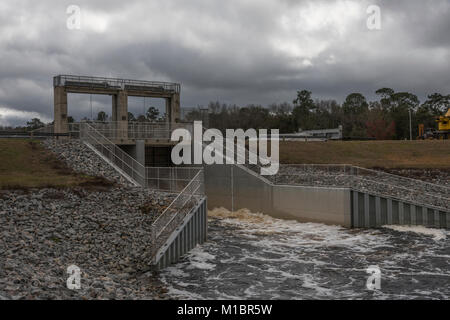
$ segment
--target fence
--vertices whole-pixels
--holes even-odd
[[[31,136],[50,136],[54,135],[54,125],[52,124],[48,124],[40,128],[32,130],[30,133]],[[79,138],[80,136],[80,128],[82,124],[83,123],[68,123],[68,129],[67,136],[74,138]]]
[[[159,123],[141,122],[129,122],[124,124],[123,122],[92,122],[90,125],[109,139],[125,139],[123,138],[132,139],[171,139],[171,134],[175,129],[182,128],[186,129],[192,132],[193,128],[191,123],[173,123],[163,122]]]
[[[206,198],[202,198],[199,202],[196,207],[193,208],[167,240],[158,250],[153,259],[153,265],[159,270],[173,263],[176,263],[181,256],[186,253],[197,245],[205,242],[207,238],[207,202]]]
[[[151,227],[152,241],[152,247],[154,251],[151,255],[155,255],[157,251],[164,243],[172,233],[180,224],[184,218],[204,197],[204,175],[203,170],[199,170],[194,177],[177,196],[172,202],[154,222]]]
[[[174,83],[154,81],[135,80],[127,79],[112,78],[100,77],[84,76],[62,75],[58,75],[53,78],[54,86],[72,86],[94,88],[117,89],[134,89],[143,90],[147,89],[167,91],[178,93],[180,92],[180,84]]]
[[[100,154],[117,169],[123,174],[127,176],[134,182],[140,186],[168,192],[179,192],[183,190],[202,168],[196,167],[146,167],[137,161],[97,130],[89,123],[80,123],[80,138],[86,142]]]
[[[282,165],[278,174],[273,176],[266,176],[272,183],[277,184],[316,186],[347,187],[357,191],[370,193],[376,195],[386,196],[410,202],[421,204],[427,204],[442,210],[450,210],[450,187],[439,185],[405,177],[394,175],[380,171],[373,170],[350,165],[328,165],[307,164],[303,165]]]

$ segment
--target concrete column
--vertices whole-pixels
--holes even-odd
[[[146,186],[146,181],[145,176],[146,178],[145,165],[145,140],[136,140],[136,155],[135,159],[144,167],[139,167],[139,175],[144,178],[141,182],[140,180],[139,182],[142,186]]]
[[[117,114],[118,99],[118,95],[112,95],[112,121],[118,121]]]
[[[121,139],[127,139],[128,135],[127,130],[128,132],[128,96],[126,91],[121,90],[117,95],[112,95],[112,121],[117,122],[117,126],[116,129],[118,130],[117,137]]]
[[[54,133],[68,133],[67,108],[67,93],[64,87],[58,86],[54,88]]]
[[[166,110],[168,118],[167,121],[171,123],[177,122],[180,118],[180,95],[181,94],[177,93],[171,96],[171,98],[166,100]]]
[[[166,120],[166,122],[172,122],[171,119],[171,100],[170,98],[166,98],[165,101]]]

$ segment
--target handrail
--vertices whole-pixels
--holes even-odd
[[[163,242],[179,224],[182,220],[195,206],[204,196],[204,177],[203,168],[193,168],[189,167],[173,168],[162,168],[146,167],[141,164],[122,150],[88,123],[82,123],[80,126],[80,139],[92,144],[92,147],[109,159],[123,171],[120,173],[128,175],[139,184],[144,187],[148,186],[148,176],[151,170],[157,169],[159,178],[159,169],[167,169],[172,173],[174,169],[185,170],[189,173],[187,179],[178,180],[178,174],[175,175],[176,181],[189,181],[183,189],[155,220],[150,226],[151,242],[151,248],[152,258],[156,253]],[[190,174],[193,169],[198,171],[191,180]],[[171,173],[169,180],[172,181],[174,175]],[[144,172],[145,176],[142,176],[141,172]],[[136,181],[136,177],[141,178]],[[126,158],[129,162],[125,161]]]
[[[344,168],[344,172],[347,172],[346,168],[350,169],[349,171],[351,175],[359,175],[352,173],[352,169],[356,169],[363,172],[368,172],[373,173],[378,176],[388,176],[396,179],[418,184],[426,185],[430,186],[434,188],[440,188],[447,191],[445,192],[450,192],[450,187],[429,182],[413,178],[405,177],[385,172],[372,169],[365,168],[348,164],[280,164],[280,168],[283,167],[299,167],[301,166],[305,168],[309,167],[310,168],[318,167],[337,168]]]
[[[156,220],[152,223],[151,228],[152,256],[154,256],[159,248],[170,235],[171,232],[176,229],[184,218],[204,196],[204,190],[202,190],[204,183],[203,170],[202,168],[189,183],[177,196]],[[196,201],[193,204],[192,201]]]
[[[30,132],[31,134],[38,133],[53,133],[54,129],[54,124],[47,124],[43,126],[32,130]]]
[[[80,138],[92,142],[94,148],[95,148],[132,179],[142,187],[169,192],[178,192],[184,188],[192,179],[200,168],[196,167],[147,167],[140,163],[115,144],[99,131],[94,128],[90,123],[82,123],[80,126]]]
[[[149,123],[151,122],[127,122],[110,121],[106,122],[95,122],[91,125],[98,131],[109,138],[113,139],[117,138],[124,139],[122,138],[135,139],[170,139],[172,131],[178,128],[183,128],[192,131],[192,124],[161,122]]]
[[[131,170],[131,176],[129,170],[123,171],[128,175],[140,185],[145,188],[146,184],[146,179],[141,172],[145,172],[145,167],[125,152],[103,135],[87,123],[82,123],[80,129],[81,134],[80,138],[84,140],[87,136],[99,144],[103,148],[108,149],[108,156],[101,150],[97,150],[106,156],[111,160],[123,170],[125,165],[127,167]],[[130,164],[125,161],[124,162],[124,158],[128,160]],[[134,168],[136,167],[142,171],[140,172]],[[114,159],[119,160],[114,162]],[[136,180],[136,177],[141,178]],[[96,133],[97,137],[94,136]]]
[[[250,155],[251,155],[257,159],[257,163],[255,164],[246,163],[240,164],[236,162],[233,164],[245,170],[250,170],[255,171],[254,168],[255,167],[259,170],[258,174],[260,173],[263,167],[260,163],[259,161],[260,157],[256,154],[252,152],[244,146],[240,146],[233,138],[232,145],[233,143],[233,150],[230,150],[227,146],[227,141],[231,141],[231,139],[227,139],[226,137],[223,138],[224,144],[224,151],[222,155],[224,159],[224,162],[227,158],[228,160],[227,151],[229,151],[233,154],[235,158],[237,158],[237,154],[235,153],[234,146],[236,146],[236,151],[241,151],[245,153],[245,159],[250,159]],[[209,129],[205,127],[202,127],[203,131],[205,131]],[[234,163],[234,161],[236,159],[232,159]]]
[[[417,179],[413,178],[404,177],[399,175],[392,174],[387,172],[379,171],[371,169],[361,167],[357,166],[352,166],[352,167],[362,171],[371,172],[378,174],[380,174],[386,176],[394,177],[397,179],[407,181],[414,181],[421,184],[429,185],[433,187],[437,187],[441,188],[446,189],[450,192],[450,187],[444,186],[445,185],[440,185]]]
[[[203,169],[199,169],[199,172],[195,176],[189,183],[177,196],[158,218],[154,221],[152,225],[154,226],[164,219],[166,214],[171,211],[178,208],[174,208],[179,200],[184,196],[189,196],[188,200],[184,201],[181,207],[182,209],[186,203],[196,194],[197,194],[202,186],[203,176]],[[174,217],[172,217],[161,229],[158,233],[155,234],[157,238],[167,226],[172,222]],[[204,195],[203,194],[200,190],[200,195]],[[190,192],[191,189],[196,189]],[[195,185],[196,181],[198,185]]]
[[[314,185],[318,184],[310,182],[316,177],[320,177],[318,185],[339,185],[349,187],[356,191],[369,192],[391,196],[400,199],[419,202],[423,204],[435,202],[433,205],[448,210],[450,207],[450,188],[440,185],[418,180],[386,173],[379,171],[348,165],[328,165],[324,164],[320,165],[307,164],[301,165],[284,165],[280,168],[292,166],[297,167],[301,166],[306,172],[289,172],[285,173],[282,171],[269,179],[275,184]],[[393,180],[397,179],[397,183],[384,180],[387,178]],[[367,187],[367,182],[374,186],[379,186],[374,188]],[[301,180],[292,181],[297,177]],[[332,181],[325,179],[332,178]],[[290,182],[285,182],[284,179]],[[310,181],[304,181],[305,179]]]
[[[53,79],[54,86],[65,86],[67,81],[72,81],[81,83],[96,84],[104,85],[106,87],[116,87],[124,89],[126,85],[138,86],[152,88],[161,88],[165,90],[174,91],[175,93],[179,93],[181,87],[179,83],[164,82],[158,81],[136,80],[130,79],[112,78],[102,77],[86,76],[64,75],[57,75]]]

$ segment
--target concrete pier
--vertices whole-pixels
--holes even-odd
[[[125,140],[127,138],[128,122],[128,96],[135,96],[140,97],[163,98],[166,102],[166,122],[170,124],[178,122],[180,117],[180,85],[176,83],[159,82],[97,77],[63,75],[59,75],[53,78],[54,84],[54,133],[68,133],[68,123],[67,119],[68,115],[67,94],[72,93],[94,94],[109,95],[112,97],[112,121],[118,123],[118,129]]]

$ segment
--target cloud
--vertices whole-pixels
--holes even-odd
[[[53,106],[52,77],[58,74],[94,75],[180,82],[182,86],[182,106],[194,106],[214,100],[240,104],[259,103],[267,105],[273,102],[292,101],[297,89],[310,89],[316,98],[333,98],[342,101],[348,93],[359,91],[374,100],[374,90],[387,86],[416,93],[422,98],[434,91],[448,93],[450,53],[449,22],[450,1],[389,0],[330,0],[300,1],[288,0],[210,1],[200,0],[134,1],[76,1],[82,12],[80,30],[68,30],[66,26],[68,4],[63,2],[20,0],[0,3],[0,104],[5,108],[38,113],[52,119]],[[89,97],[80,95],[70,98],[69,113],[77,118],[90,115]],[[381,7],[382,30],[371,31],[366,28],[367,7],[373,3]],[[94,107],[110,113],[109,99],[94,97]]]
[[[33,118],[39,118],[45,123],[51,122],[52,120],[44,115],[36,112],[23,111],[14,109],[7,108],[0,106],[0,126],[10,126],[14,125],[18,123],[25,123]]]

